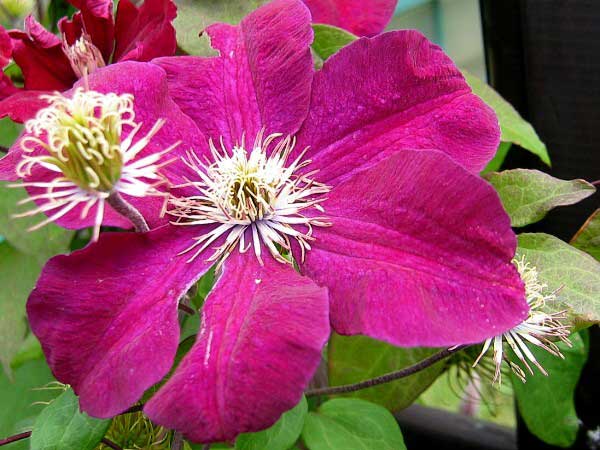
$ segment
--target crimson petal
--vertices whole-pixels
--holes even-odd
[[[441,152],[405,149],[359,172],[332,190],[324,204],[325,214],[334,223],[331,228],[314,228],[314,241],[302,269],[318,283],[329,288],[331,299],[331,318],[334,329],[342,334],[363,334],[401,346],[445,346],[480,342],[515,326],[527,316],[528,308],[522,283],[516,269],[511,263],[516,247],[516,239],[496,192],[488,183],[467,171]]]
[[[393,15],[398,0],[304,0],[311,12],[314,22],[332,25],[345,29],[359,36],[370,36],[381,32],[389,22]]]
[[[306,156],[314,161],[311,167],[320,169],[319,181],[326,182],[349,175],[351,171],[373,160],[382,159],[400,149],[435,149],[445,152],[468,169],[478,173],[493,156],[498,146],[500,132],[494,112],[471,92],[460,72],[442,50],[416,31],[397,31],[384,34],[371,39],[360,39],[329,58],[314,78],[310,112],[298,136],[298,150],[311,146]]]
[[[79,396],[82,410],[95,417],[111,417],[128,408],[140,398],[144,391],[161,379],[171,367],[179,341],[178,300],[210,266],[200,257],[191,264],[186,263],[186,258],[175,254],[188,246],[192,239],[191,230],[166,226],[146,234],[132,233],[103,233],[98,243],[68,256],[56,256],[47,263],[27,304],[28,317],[33,332],[39,339],[53,373],[59,381],[70,384]]]
[[[277,262],[272,258],[265,258],[265,266],[260,266],[252,252],[241,255],[237,251],[225,261],[223,273],[204,305],[201,329],[196,342],[173,376],[145,406],[144,411],[154,422],[181,431],[189,439],[200,442],[209,442],[233,439],[239,433],[259,430],[271,426],[281,414],[298,403],[302,394],[320,361],[322,349],[329,335],[327,290],[318,287],[309,279],[300,276],[290,267]]]
[[[163,58],[154,61],[168,72],[171,94],[183,111],[191,117],[206,136],[218,141],[221,136],[230,148],[245,135],[247,142],[252,143],[259,130],[265,126],[267,133],[278,132],[286,134],[295,134],[307,114],[313,70],[310,46],[313,37],[309,12],[302,2],[295,0],[276,0],[252,12],[237,26],[225,24],[215,24],[207,28],[213,46],[220,51],[221,56],[213,58],[185,57]]]

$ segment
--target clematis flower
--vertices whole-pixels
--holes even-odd
[[[124,62],[95,72],[86,79],[78,81],[70,92],[41,96],[49,104],[26,122],[24,132],[0,162],[0,179],[12,181],[23,180],[16,186],[24,186],[31,195],[20,204],[36,203],[35,207],[16,216],[29,216],[42,212],[48,217],[29,230],[33,231],[50,222],[55,222],[65,227],[76,229],[93,226],[93,240],[97,239],[101,224],[130,228],[132,223],[118,213],[124,213],[123,208],[129,208],[127,201],[131,201],[153,226],[163,222],[159,217],[166,193],[167,178],[162,173],[170,161],[167,155],[183,138],[189,143],[198,138],[185,127],[191,122],[168,97],[164,71],[148,63]],[[122,77],[120,73],[126,73],[129,78]]]
[[[310,51],[312,36],[309,11],[300,0],[276,0],[250,14],[237,26],[215,23],[207,31],[220,57],[164,57],[153,62],[166,71],[170,93],[206,139],[201,145],[179,145],[180,160],[167,167],[183,181],[175,182],[168,211],[173,222],[148,233],[104,234],[96,244],[67,256],[58,256],[49,261],[28,301],[28,317],[56,377],[74,387],[83,410],[96,417],[110,417],[128,408],[169,371],[180,339],[177,323],[178,300],[215,262],[219,268],[217,282],[204,303],[197,341],[167,382],[145,405],[144,412],[157,424],[182,431],[189,440],[205,442],[233,439],[239,433],[266,428],[297,403],[319,363],[331,326],[341,334],[365,334],[399,346],[444,346],[480,342],[517,325],[529,311],[520,277],[512,262],[517,242],[494,189],[476,174],[494,154],[500,136],[495,115],[472,93],[458,70],[441,50],[416,31],[395,32],[358,40],[329,59],[315,74]]]
[[[509,366],[522,382],[526,382],[526,374],[522,367],[508,359],[504,352],[504,343],[506,342],[529,373],[534,375],[530,363],[536,366],[542,374],[548,376],[547,372],[528,348],[529,343],[543,349],[554,356],[564,359],[564,355],[553,341],[558,339],[571,347],[569,338],[570,328],[562,323],[567,318],[566,311],[547,312],[547,307],[557,300],[557,292],[549,292],[546,284],[539,281],[537,269],[530,265],[523,257],[514,261],[525,286],[526,298],[530,308],[527,318],[511,330],[488,339],[484,342],[481,352],[473,365],[474,368],[491,347],[493,350],[493,359],[495,367],[493,382],[500,384],[502,364],[506,361]]]
[[[25,31],[15,30],[8,31],[11,41],[11,57],[22,70],[24,81],[23,89],[17,89],[11,84],[0,91],[0,117],[8,115],[15,121],[22,122],[32,117],[38,109],[45,106],[45,102],[39,98],[40,94],[70,89],[77,80],[108,64],[119,61],[147,61],[159,56],[166,56],[174,54],[176,47],[175,31],[171,23],[176,15],[176,7],[172,0],[147,0],[139,8],[128,0],[120,0],[113,20],[113,0],[71,0],[72,4],[80,10],[70,19],[64,17],[58,23],[61,38],[48,31],[31,16],[25,19]],[[0,43],[6,33],[4,29],[0,29]]]
[[[359,36],[372,36],[382,32],[393,16],[398,0],[303,0],[310,10],[313,18],[313,22],[333,25],[345,29]]]

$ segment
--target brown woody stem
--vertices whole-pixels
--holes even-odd
[[[345,385],[315,389],[309,390],[305,392],[306,397],[320,396],[347,393],[356,391],[397,380],[411,375],[425,369],[438,362],[467,347],[467,344],[446,349],[441,351],[413,365],[400,370],[357,383]]]
[[[14,435],[2,440],[0,440],[0,446],[2,446],[28,438],[31,436],[31,431],[27,431],[16,435]]]
[[[183,312],[189,315],[194,315],[196,311],[195,310],[195,309],[183,303],[179,303],[178,305],[178,309]]]
[[[118,445],[110,440],[106,438],[102,438],[101,442],[105,445],[109,447],[114,450],[123,450],[123,448]]]

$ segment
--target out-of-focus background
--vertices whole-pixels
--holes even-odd
[[[501,26],[490,32],[489,23],[486,27],[489,60],[495,61],[495,70],[489,71],[493,84],[534,126],[548,146],[553,162],[552,174],[563,179],[582,178],[593,180],[598,178],[598,166],[590,162],[594,153],[598,155],[597,114],[588,113],[579,105],[587,102],[590,110],[596,106],[599,93],[597,79],[597,53],[593,44],[600,42],[598,31],[600,27],[591,12],[598,11],[591,0],[581,0],[569,2],[552,2],[546,0],[399,0],[394,17],[387,29],[417,29],[443,48],[461,69],[465,69],[483,80],[487,80],[480,5]],[[502,391],[486,388],[489,380],[475,380],[467,385],[466,393],[457,383],[458,374],[451,371],[441,378],[417,400],[418,404],[457,412],[511,427],[515,425],[515,410],[510,383],[504,383]],[[175,24],[181,49],[195,53],[206,49],[206,43],[198,39],[198,31],[213,21],[234,22],[266,0],[178,0],[179,14]],[[46,26],[70,11],[62,8],[63,0],[0,0],[0,23],[7,28],[23,28],[23,20],[28,13],[46,17]],[[596,206],[592,198],[578,206],[551,213],[534,231],[552,232],[567,241]],[[550,168],[539,166],[537,158],[524,152],[514,151],[506,167],[537,167],[550,173]],[[0,129],[0,145],[8,146],[18,131],[13,128],[9,136],[5,118]],[[0,369],[0,402],[20,395],[12,384],[4,393],[1,386],[6,377]],[[14,428],[3,425],[13,419],[10,411],[0,411],[0,436],[12,432]],[[502,43],[502,51],[493,54],[497,41]],[[33,400],[22,396],[21,401],[25,406]],[[31,424],[22,422],[15,429],[22,429]],[[574,208],[583,208],[581,213],[573,215]],[[42,361],[37,361],[43,370],[48,372]],[[506,43],[506,36],[515,37],[510,43]],[[30,384],[35,385],[42,382],[34,379]],[[593,399],[593,395],[586,394],[581,396]]]
[[[451,56],[458,66],[482,79],[486,79],[485,61],[482,34],[480,9],[478,0],[400,0],[397,6],[395,15],[387,29],[417,29],[424,33],[428,38],[444,48],[447,54]]]
[[[481,78],[485,79],[485,62],[482,37],[480,9],[478,0],[400,0],[397,6],[395,15],[387,29],[417,29],[424,33],[427,37],[441,46],[452,57],[459,67],[463,68]],[[38,16],[38,7],[42,11],[46,11],[48,7],[48,1],[35,2],[35,0],[0,0],[0,23],[7,28],[22,28],[24,17],[31,12]],[[219,3],[212,0],[208,0],[202,3],[211,4],[211,10],[216,11],[220,8],[212,8],[212,4]],[[177,2],[183,5],[190,2],[183,0]],[[221,3],[226,4],[231,2],[226,1]],[[195,2],[195,6],[200,2]]]

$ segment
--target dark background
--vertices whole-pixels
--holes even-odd
[[[549,170],[532,154],[522,151],[510,151],[505,168],[523,167],[541,169],[558,178],[567,179],[582,178],[592,182],[600,179],[600,0],[480,0],[489,81],[534,127],[547,146],[554,166]],[[576,396],[576,406],[579,418],[584,422],[573,449],[588,449],[586,432],[600,426],[600,332],[596,325],[591,331],[591,347],[587,365],[581,378]],[[599,205],[599,195],[595,194],[579,204],[554,210],[540,223],[527,227],[526,231],[546,232],[568,241]],[[540,441],[530,434],[521,420],[518,426],[518,448],[533,450],[555,448]]]
[[[490,84],[530,122],[546,144],[553,164],[552,169],[545,166],[534,154],[514,148],[509,153],[504,168],[529,168],[541,170],[561,179],[582,178],[591,182],[600,180],[600,0],[480,0],[488,77]],[[408,448],[433,448],[439,450],[514,450],[516,446],[524,450],[536,450],[559,448],[545,444],[530,433],[518,416],[517,443],[509,430],[467,417],[414,405],[397,414]],[[587,432],[600,427],[600,328],[596,326],[590,329],[590,353],[576,393],[576,412],[583,423],[573,449],[600,449],[588,444]],[[575,205],[554,209],[542,222],[517,230],[550,233],[568,242],[586,220],[600,205],[598,193]]]

